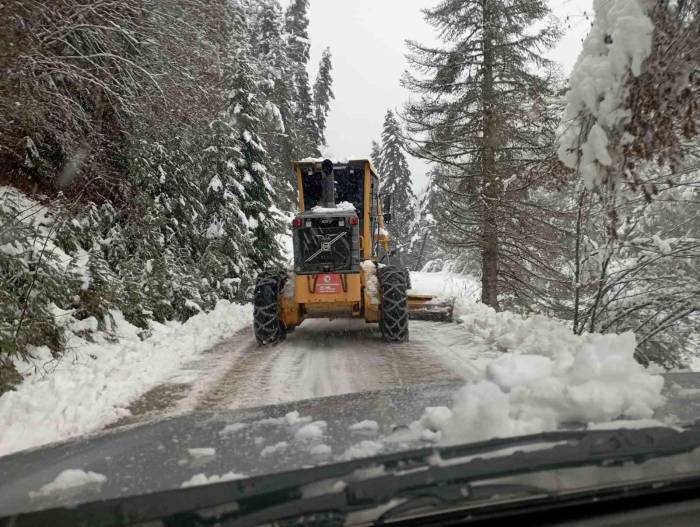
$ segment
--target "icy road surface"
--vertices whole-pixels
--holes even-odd
[[[244,329],[215,347],[202,358],[188,365],[175,377],[150,391],[129,406],[132,415],[121,420],[117,424],[140,422],[165,415],[194,410],[236,409],[324,396],[366,391],[420,383],[459,381],[472,378],[482,373],[485,365],[500,353],[465,348],[463,335],[455,325],[433,322],[411,321],[410,342],[402,344],[387,344],[382,340],[376,325],[359,320],[338,319],[333,321],[323,320],[307,320],[281,343],[270,347],[259,347],[250,329]]]

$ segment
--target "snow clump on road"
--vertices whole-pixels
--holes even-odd
[[[376,455],[383,449],[383,445],[381,442],[369,440],[364,440],[349,447],[340,457],[340,459],[349,460],[358,458],[371,457]]]
[[[449,443],[476,441],[493,437],[503,437],[553,430],[565,423],[599,423],[622,419],[649,419],[664,402],[662,395],[663,377],[650,374],[634,359],[635,339],[633,333],[574,335],[569,327],[558,321],[541,316],[526,318],[508,312],[498,313],[483,304],[475,304],[460,309],[459,320],[467,338],[477,345],[486,345],[507,352],[487,364],[483,378],[473,380],[455,394],[452,407],[427,408],[422,418],[413,425],[413,430],[424,438]]]
[[[282,441],[275,444],[276,445],[271,445],[265,446],[262,450],[260,454],[263,457],[275,454],[276,453],[281,452],[287,449],[289,443]]]
[[[363,420],[363,421],[356,423],[349,426],[349,430],[353,432],[378,432],[379,426],[377,422],[373,420]]]
[[[296,440],[303,441],[309,441],[318,440],[322,438],[327,425],[325,421],[317,421],[310,423],[303,426],[297,430],[294,436]]]
[[[103,484],[107,481],[107,477],[99,473],[77,469],[68,469],[61,472],[53,481],[42,486],[37,492],[30,492],[30,497],[34,497],[58,495],[77,489],[82,489],[87,486],[98,486]]]
[[[203,473],[196,474],[191,478],[181,484],[181,488],[205,485],[246,478],[246,475],[237,473],[231,471],[220,475],[214,475],[208,476]]]

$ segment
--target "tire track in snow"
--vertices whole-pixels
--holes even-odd
[[[460,343],[460,331],[445,323],[411,321],[411,340],[407,343],[388,344],[382,340],[377,326],[356,320],[339,319],[334,321],[308,320],[284,341],[273,346],[259,348],[250,329],[239,332],[216,346],[203,357],[190,364],[173,379],[148,392],[131,406],[139,411],[115,425],[143,422],[191,411],[210,411],[252,407],[311,398],[381,389],[419,383],[439,383],[464,380],[480,370],[472,364],[473,359]]]
[[[442,364],[421,341],[399,344],[387,344],[382,340],[375,326],[368,325],[362,321],[346,320],[327,321],[323,320],[308,320],[283,342],[272,348],[259,348],[267,357],[250,362],[255,366],[250,370],[245,370],[246,376],[243,389],[238,390],[226,399],[226,408],[239,408],[378,389],[416,383],[442,382],[462,379],[459,375]],[[416,322],[415,327],[425,324]]]

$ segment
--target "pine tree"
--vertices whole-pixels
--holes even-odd
[[[243,14],[238,14],[237,24],[240,34],[246,36],[239,44],[236,56],[236,69],[232,82],[232,89],[228,103],[240,155],[236,168],[240,173],[244,194],[241,200],[241,210],[244,214],[251,241],[251,247],[248,255],[255,270],[260,270],[281,263],[281,248],[277,238],[283,231],[283,226],[276,202],[276,195],[270,180],[267,165],[267,155],[260,137],[264,109],[258,98],[250,56],[247,36],[248,26]]]
[[[550,62],[541,56],[541,51],[553,44],[558,32],[553,25],[532,29],[550,13],[544,0],[442,0],[437,6],[425,11],[426,20],[437,29],[445,47],[428,47],[409,41],[411,65],[423,76],[407,75],[403,84],[420,97],[408,104],[405,113],[408,129],[414,139],[414,153],[430,161],[458,167],[462,181],[452,185],[453,202],[458,209],[453,216],[462,238],[457,243],[479,249],[482,269],[482,302],[499,309],[498,292],[504,288],[499,257],[501,253],[500,236],[501,224],[508,215],[502,206],[506,178],[525,172],[534,150],[543,149],[537,133],[541,116],[532,101],[549,91],[547,75],[533,71],[533,66],[541,68]],[[469,220],[459,222],[467,213]]]
[[[373,139],[371,143],[371,148],[370,159],[372,163],[376,170],[379,170],[381,163],[381,148],[378,142]]]
[[[30,345],[46,345],[59,355],[71,326],[55,316],[55,306],[79,318],[96,317],[99,330],[110,331],[110,309],[120,310],[129,322],[146,329],[150,320],[183,320],[203,309],[212,308],[220,298],[241,301],[248,298],[256,271],[279,262],[280,247],[275,237],[283,230],[276,209],[280,195],[291,194],[291,159],[313,153],[318,139],[310,125],[317,121],[307,75],[303,78],[308,59],[306,1],[290,7],[289,32],[278,0],[219,0],[91,2],[68,0],[60,2],[16,2],[3,8],[5,26],[16,45],[0,58],[4,77],[0,89],[0,149],[7,184],[34,189],[18,203],[43,212],[27,215],[32,224],[16,224],[25,215],[0,191],[0,244],[10,248],[0,255],[0,393],[17,375],[12,365],[16,355],[24,356]],[[32,200],[32,194],[61,198]],[[298,131],[309,136],[298,141]]]
[[[319,134],[316,126],[312,95],[307,69],[310,46],[308,32],[308,14],[309,0],[293,0],[286,11],[285,24],[287,47],[287,51],[291,64],[294,87],[294,129],[297,141],[296,150],[303,157],[320,155],[319,146],[317,142]]]
[[[295,195],[294,189],[296,185],[295,178],[291,168],[295,153],[296,138],[293,99],[294,94],[293,73],[287,53],[287,49],[283,36],[283,27],[284,23],[282,10],[277,0],[265,0],[262,4],[258,16],[254,21],[252,34],[256,35],[255,44],[251,49],[255,54],[256,67],[261,80],[259,84],[261,95],[265,100],[265,122],[261,133],[265,143],[266,151],[278,153],[270,157],[269,165],[272,182],[284,211],[290,209]]]
[[[440,246],[438,238],[438,222],[435,216],[435,212],[438,208],[438,202],[441,195],[441,190],[438,183],[441,174],[438,169],[433,169],[428,175],[429,182],[417,198],[416,214],[410,228],[411,236],[409,251],[411,256],[411,267],[418,272],[429,262],[438,257]]]
[[[382,143],[380,165],[379,169],[382,185],[381,189],[382,195],[392,195],[392,219],[388,226],[388,230],[396,244],[398,250],[406,257],[410,244],[410,228],[415,216],[415,203],[416,199],[412,189],[411,174],[403,150],[403,141],[400,126],[392,111],[388,110],[385,117],[382,134]]]
[[[330,110],[330,102],[334,97],[332,86],[331,69],[332,69],[330,48],[326,48],[323,52],[313,90],[314,96],[314,105],[316,118],[315,120],[318,131],[317,145],[327,145],[325,134],[327,117]]]

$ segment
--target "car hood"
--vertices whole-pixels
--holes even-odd
[[[383,391],[327,397],[258,408],[182,415],[147,424],[118,428],[95,435],[22,452],[0,458],[0,510],[4,516],[64,505],[69,506],[92,501],[139,495],[225,479],[276,473],[359,457],[427,446],[417,438],[394,441],[379,440],[405,428],[420,417],[426,407],[450,405],[453,393],[460,384],[416,385]],[[657,417],[675,416],[676,422],[690,422],[700,419],[700,373],[665,374],[667,404],[657,412]],[[47,492],[45,487],[63,472],[72,469],[96,473],[107,478],[67,490]]]

